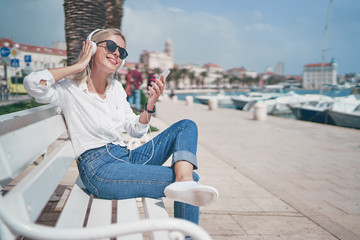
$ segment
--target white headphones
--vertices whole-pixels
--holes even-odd
[[[89,40],[90,44],[91,42],[92,48],[92,57],[96,52],[97,48],[97,44],[93,41],[91,39],[94,34],[99,31],[104,30],[102,29],[97,29],[95,30],[88,35],[87,40]],[[117,71],[120,71],[123,67],[125,64],[125,59],[123,59],[121,65]]]

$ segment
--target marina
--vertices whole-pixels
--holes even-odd
[[[185,100],[186,96],[192,96],[195,103],[208,105],[210,99],[216,99],[219,108],[228,108],[252,112],[255,104],[259,101],[266,103],[267,109],[267,114],[270,115],[281,117],[334,125],[345,127],[359,128],[360,105],[360,86],[342,89],[336,88],[331,88],[323,90],[305,90],[301,89],[291,90],[280,90],[274,87],[268,87],[265,92],[238,91],[230,90],[226,91],[222,90],[218,91],[214,90],[207,92],[203,89],[201,92],[191,91],[179,91],[176,95],[178,100]],[[346,123],[340,120],[346,116]],[[268,89],[276,89],[272,92]],[[336,123],[332,116],[337,119]],[[346,114],[341,113],[345,111]]]

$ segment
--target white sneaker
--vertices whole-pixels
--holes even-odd
[[[179,202],[187,203],[196,206],[204,206],[209,205],[216,201],[219,195],[217,190],[213,187],[201,184],[194,181],[187,181],[183,182],[175,182],[167,186],[164,191],[165,196]]]

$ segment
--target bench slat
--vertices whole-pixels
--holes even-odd
[[[80,188],[76,183],[72,189],[67,201],[63,209],[58,221],[56,225],[57,228],[81,228],[83,225],[87,210],[89,201],[91,196],[83,190],[85,189]]]
[[[21,182],[12,189],[9,193],[5,195],[4,199],[10,208],[12,212],[22,218],[28,219],[33,222],[37,219],[39,215],[61,180],[74,160],[75,156],[70,141],[65,141],[47,157],[27,175],[23,178]]]
[[[169,217],[164,205],[161,199],[146,198],[142,198],[143,203],[144,207],[144,211],[146,218],[156,219],[159,218],[167,218]],[[153,239],[160,240],[167,240],[169,239],[168,235],[168,231],[158,231],[150,233],[150,237]]]
[[[139,219],[139,215],[138,210],[136,199],[126,199],[122,200],[118,200],[117,203],[117,222],[118,224],[131,222],[131,221],[135,221]],[[117,237],[117,240],[139,240],[143,239],[142,234],[137,234],[129,235],[125,236],[121,236]]]
[[[94,198],[92,202],[92,203],[87,224],[87,227],[104,226],[109,225],[111,224],[112,214],[112,201],[110,200],[104,199]]]
[[[107,225],[111,224],[112,210],[112,201],[105,199],[94,198],[92,202],[91,208],[87,225],[87,227],[96,226],[100,226]]]

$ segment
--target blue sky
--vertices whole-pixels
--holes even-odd
[[[175,63],[179,64],[190,63],[204,64],[209,62],[218,64],[225,69],[236,67],[242,67],[259,72],[263,72],[267,66],[275,69],[276,64],[280,61],[284,63],[286,74],[301,74],[305,64],[321,62],[321,56],[324,43],[324,32],[329,0],[226,0],[222,1],[206,0],[126,0],[124,7],[124,15],[122,29],[127,38],[129,55],[129,61],[138,61],[140,53],[144,50],[155,51],[163,51],[165,40],[170,37],[173,45]],[[64,21],[63,0],[1,0],[0,17],[0,37],[9,37],[18,42],[37,45],[50,46],[52,41],[64,41]],[[338,73],[343,74],[353,72],[360,72],[360,13],[360,0],[334,0],[330,17],[326,56],[325,61],[330,61],[334,56],[338,64]]]

